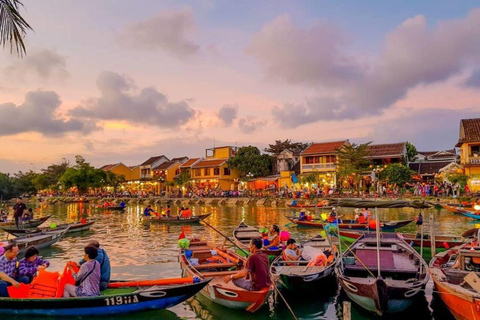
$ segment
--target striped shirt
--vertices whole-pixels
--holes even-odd
[[[95,260],[89,260],[81,266],[79,272],[73,275],[74,279],[77,281],[82,281],[80,285],[76,288],[76,292],[77,296],[96,296],[100,295],[100,263]]]

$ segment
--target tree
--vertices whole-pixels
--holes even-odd
[[[38,175],[34,181],[35,186],[37,190],[41,190],[48,189],[57,190],[59,185],[58,183],[61,177],[69,166],[69,162],[65,159],[59,164],[53,164],[49,166],[45,169],[41,169],[42,173]]]
[[[250,175],[253,177],[264,176],[268,175],[272,172],[273,164],[273,158],[266,154],[261,154],[259,149],[254,146],[246,146],[240,148],[235,156],[229,159],[227,162],[228,167],[232,169],[237,169],[240,173],[240,177],[244,179],[246,177]]]
[[[36,173],[31,170],[30,171],[23,173],[25,172],[20,171],[13,176],[15,176],[14,183],[15,181],[16,191],[20,194],[36,194],[38,189],[36,188],[35,181],[39,174]]]
[[[368,147],[372,142],[367,143],[358,145],[354,143],[350,145],[346,145],[339,149],[337,156],[338,166],[338,170],[337,174],[339,180],[347,181],[352,189],[357,190],[359,186],[362,179],[362,173],[369,170],[369,166],[372,164],[369,158],[367,158],[369,154]]]
[[[23,39],[26,34],[27,30],[33,30],[32,28],[20,14],[19,9],[24,5],[18,0],[0,0],[0,43],[4,47],[6,46],[7,42],[10,43],[10,50],[12,53],[14,46],[19,57],[26,54],[26,50]]]
[[[290,139],[286,139],[285,141],[280,140],[276,140],[274,144],[269,144],[269,147],[264,149],[264,151],[271,154],[275,157],[277,157],[280,153],[286,149],[287,149],[295,153],[299,153],[306,149],[310,144],[311,143],[305,143],[299,142],[293,143]]]
[[[415,172],[409,168],[409,167],[399,163],[395,163],[387,166],[381,175],[387,180],[389,184],[395,184],[399,186],[404,186],[406,182],[411,182],[412,176]]]
[[[121,183],[125,182],[125,176],[123,175],[115,174],[114,172],[106,171],[105,174],[105,185],[110,186],[114,188],[114,193],[116,193],[117,189]]]
[[[75,186],[78,190],[79,195],[83,195],[90,188],[97,188],[106,185],[106,172],[100,169],[96,169],[89,164],[85,160],[82,156],[76,155],[76,165],[73,167],[67,168],[63,175],[61,176],[60,181],[66,190]]]
[[[451,172],[446,175],[447,180],[451,183],[454,184],[459,183],[461,187],[463,187],[467,184],[469,177],[469,176],[462,173],[455,172]]]
[[[406,143],[407,155],[407,160],[409,161],[413,161],[414,157],[418,154],[418,152],[415,146],[411,143],[407,141]]]
[[[5,199],[9,199],[18,196],[16,189],[15,182],[14,178],[9,175],[10,174],[0,173],[0,198]]]
[[[173,179],[176,181],[174,181],[177,186],[181,186],[181,187],[186,185],[190,183],[191,177],[190,170],[186,169],[188,170],[181,171],[179,175]]]

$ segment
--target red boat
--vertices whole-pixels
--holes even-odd
[[[443,249],[448,249],[460,245],[467,243],[464,239],[463,241],[461,236],[441,236],[435,235],[435,244],[436,248]],[[415,247],[420,247],[421,243],[421,239],[415,234],[403,233],[397,233],[400,237],[408,243]],[[351,231],[339,230],[340,236],[347,238],[353,241],[359,238],[362,234],[361,232],[357,232]],[[425,234],[423,241],[423,247],[431,247],[431,241],[429,235]]]
[[[434,282],[438,294],[449,310],[457,320],[463,320],[480,319],[480,294],[469,285],[464,283],[467,276],[471,277],[471,272],[480,277],[480,248],[476,247],[473,251],[469,246],[460,246],[438,254],[434,257],[430,263],[430,274]]]
[[[211,301],[230,308],[237,309],[242,309],[251,312],[255,312],[263,306],[272,292],[272,287],[257,291],[248,291],[235,285],[232,282],[226,283],[222,279],[227,275],[232,275],[237,273],[243,269],[246,263],[246,259],[238,254],[212,245],[205,242],[191,242],[188,250],[183,250],[180,256],[180,261],[183,277],[196,277],[203,279],[213,277],[213,280],[204,288],[199,292],[205,297]],[[186,252],[191,251],[191,257],[187,258]],[[192,264],[193,259],[198,259],[198,264]],[[212,250],[216,251],[216,255],[212,256]]]

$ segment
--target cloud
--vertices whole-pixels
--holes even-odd
[[[292,103],[272,109],[273,117],[283,126],[292,127],[321,120],[354,119],[380,114],[406,96],[409,90],[421,85],[428,85],[447,80],[451,77],[460,74],[466,69],[480,64],[480,9],[472,9],[464,19],[442,21],[432,28],[428,27],[425,17],[417,16],[407,20],[387,35],[381,52],[377,54],[377,58],[367,65],[359,60],[350,58],[354,53],[347,54],[346,35],[329,24],[319,24],[309,28],[301,28],[294,25],[288,15],[278,17],[263,27],[260,32],[254,35],[246,51],[256,59],[271,79],[279,79],[287,83],[311,87],[324,92],[304,103]]]
[[[79,132],[88,133],[96,128],[95,126],[76,119],[64,120],[66,119],[57,118],[55,114],[61,104],[61,100],[56,92],[39,90],[34,92],[28,92],[25,96],[25,100],[22,105],[17,106],[12,103],[8,103],[0,104],[0,135],[11,135],[26,132],[37,132],[51,136],[60,135],[67,132]]]
[[[340,85],[359,79],[362,73],[358,63],[352,58],[343,53],[342,46],[346,44],[347,38],[340,30],[331,24],[325,23],[317,24],[308,29],[299,28],[293,24],[289,15],[282,15],[265,25],[262,30],[253,36],[250,43],[246,49],[246,53],[256,58],[264,68],[268,76],[272,78],[280,79],[292,84],[303,84],[331,86]]]
[[[239,129],[243,132],[243,133],[248,134],[252,133],[260,129],[264,126],[267,122],[263,120],[256,120],[254,117],[248,116],[244,118],[239,119],[238,124]]]
[[[467,78],[464,84],[466,87],[475,88],[480,88],[480,69],[477,69],[472,73],[470,77]]]
[[[196,28],[193,10],[189,7],[184,7],[179,10],[169,10],[163,11],[152,17],[144,21],[137,22],[127,25],[118,37],[118,41],[130,47],[142,50],[161,50],[176,56],[185,57],[196,53],[199,49],[199,45],[188,39],[188,37]]]
[[[174,102],[168,101],[167,97],[154,88],[142,88],[138,94],[130,92],[134,88],[134,83],[126,77],[114,72],[104,71],[97,77],[97,86],[100,92],[100,97],[89,99],[81,105],[70,111],[70,115],[77,117],[99,120],[123,120],[131,123],[153,125],[165,128],[174,128],[183,125],[195,116],[195,112],[186,101]]]
[[[47,80],[51,79],[58,80],[63,80],[69,77],[70,75],[67,69],[66,62],[66,57],[59,54],[55,51],[48,49],[33,49],[22,59],[17,59],[4,69],[8,77],[13,77],[19,80],[25,80],[25,78],[33,75],[43,80]]]
[[[237,117],[238,111],[238,106],[236,105],[228,105],[228,104],[221,107],[218,113],[218,117],[222,122],[225,126],[230,126]]]

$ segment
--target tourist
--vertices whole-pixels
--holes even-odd
[[[235,274],[225,276],[223,280],[226,284],[231,281],[237,286],[249,291],[258,291],[270,287],[271,283],[269,272],[269,260],[267,255],[261,251],[262,246],[262,242],[260,238],[255,238],[250,241],[249,250],[251,254],[248,258],[244,269]]]
[[[269,238],[265,240],[265,247],[270,249],[272,250],[276,250],[280,244],[280,238],[279,233],[280,231],[278,226],[277,225],[273,225],[270,227],[269,234]]]
[[[166,216],[169,217],[170,217],[171,212],[171,208],[170,205],[167,205],[165,212]]]
[[[47,268],[51,264],[47,261],[42,259],[38,256],[39,252],[37,248],[31,245],[26,251],[23,259],[20,260],[18,267],[18,276],[21,277],[25,276],[29,278],[28,284],[32,281],[38,270]]]
[[[361,212],[360,213],[360,209],[356,208],[354,211],[355,213],[355,215],[354,219],[356,223],[359,223],[359,216]]]
[[[364,208],[363,213],[364,216],[367,221],[368,222],[371,218],[371,213],[368,208]]]
[[[0,213],[0,220],[3,222],[7,222],[8,220],[8,214],[3,208]]]
[[[302,209],[301,210],[299,214],[298,221],[303,221],[307,220],[306,214],[306,210],[304,208]]]
[[[125,202],[122,200],[119,205],[121,208],[125,208],[126,206]]]
[[[29,209],[25,211],[22,217],[22,221],[27,221],[32,220],[34,216],[33,211],[32,207],[31,209],[30,207]]]
[[[293,238],[287,240],[287,245],[285,250],[284,251],[284,258],[289,261],[297,261],[300,259],[301,255],[299,248],[297,247],[295,239],[291,239]]]
[[[97,248],[91,245],[89,245],[84,248],[85,253],[84,258],[86,262],[82,265],[77,274],[71,264],[67,264],[67,268],[72,272],[73,277],[76,281],[75,285],[67,283],[64,290],[64,297],[96,296],[100,295],[100,263],[95,260],[98,254]]]
[[[327,219],[327,220],[329,223],[333,223],[337,222],[337,214],[336,209],[337,208],[333,207]]]
[[[99,242],[95,240],[90,240],[87,246],[94,246],[97,250],[97,257],[94,259],[99,262],[101,271],[100,272],[100,291],[105,290],[108,286],[110,282],[111,272],[111,267],[110,263],[109,258],[105,250],[100,248]],[[79,266],[84,264],[87,260],[83,259],[79,262]]]
[[[22,217],[24,212],[27,208],[25,204],[23,202],[21,197],[18,197],[16,203],[13,208],[14,212],[14,216],[15,220],[16,228],[19,229],[21,222],[21,217]]]
[[[151,216],[151,213],[155,212],[154,211],[151,207],[151,205],[148,205],[145,209],[143,213],[143,216]]]
[[[4,254],[0,258],[0,297],[9,297],[7,287],[11,285],[15,286],[16,288],[20,288],[20,282],[27,284],[29,281],[28,277],[24,277],[16,278],[15,275],[17,260],[17,256],[19,252],[18,246],[14,244],[10,244],[2,248],[4,249]]]
[[[356,221],[360,224],[366,224],[367,222],[367,220],[362,212],[359,213],[358,221]]]
[[[423,223],[423,217],[421,211],[416,219],[416,224],[417,230],[420,229],[420,228]]]

